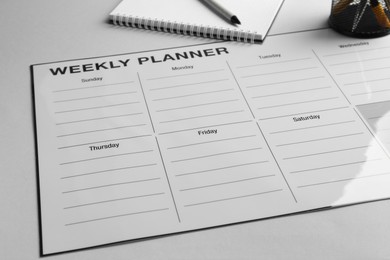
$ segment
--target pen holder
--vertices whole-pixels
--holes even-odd
[[[330,27],[339,32],[346,35],[361,38],[372,38],[386,35],[390,33],[390,0],[332,0],[332,7],[329,22]]]

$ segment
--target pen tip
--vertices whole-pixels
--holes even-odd
[[[231,22],[234,24],[241,24],[241,23],[237,17],[238,16],[232,16],[231,18]]]

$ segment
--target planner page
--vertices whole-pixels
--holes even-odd
[[[342,38],[332,31],[326,29],[271,37],[262,46],[223,42],[137,53],[55,62],[31,66],[33,72],[39,176],[42,251],[44,255],[131,240],[206,228],[312,210],[382,199],[390,197],[389,125],[390,97],[390,38],[367,40]]]

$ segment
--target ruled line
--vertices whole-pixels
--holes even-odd
[[[324,152],[314,153],[302,155],[290,157],[283,158],[283,160],[288,160],[292,159],[303,158],[307,157],[320,155],[334,153],[346,151],[349,151],[359,149],[367,148],[373,146],[371,145],[367,145],[365,146],[355,147],[343,149],[328,151]]]
[[[366,80],[357,82],[347,83],[343,84],[346,86],[355,85],[359,84],[372,82],[385,81],[390,79],[390,77],[385,78],[380,79]]]
[[[351,54],[356,54],[356,51],[352,51],[348,52],[336,53],[331,54],[323,55],[323,57],[340,56],[340,55]],[[377,48],[374,48],[366,50],[359,50],[358,54],[359,53],[366,52],[369,52],[377,50],[385,49],[390,48],[390,47],[381,47]]]
[[[65,137],[70,136],[83,134],[87,134],[92,133],[105,131],[116,130],[126,128],[135,127],[146,126],[146,124],[140,124],[136,125],[130,125],[117,127],[101,129],[94,130],[88,131],[78,132],[66,134],[56,136],[58,137]]]
[[[202,142],[195,143],[183,145],[175,146],[166,148],[169,149],[167,150],[172,149],[182,148],[186,147],[199,145],[213,143],[217,142],[221,142],[233,140],[247,138],[251,137],[255,137],[257,135],[248,135],[246,136],[241,136],[229,138],[215,140]]]
[[[235,153],[246,152],[255,150],[259,150],[263,148],[262,147],[258,147],[256,148],[252,148],[248,149],[238,150],[221,153],[209,154],[209,155],[194,157],[177,160],[170,161],[172,162],[170,163],[175,163],[180,162],[194,160],[207,158],[217,156],[229,154]]]
[[[192,117],[183,118],[172,120],[158,122],[161,124],[166,123],[170,123],[174,122],[190,120],[195,119],[209,117],[224,115],[237,113],[241,113],[245,111],[243,110],[235,110],[237,111],[232,111],[220,113],[204,115]]]
[[[189,207],[202,205],[206,204],[222,202],[232,200],[246,198],[250,197],[263,195],[272,193],[279,192],[283,191],[283,189],[279,189],[275,190],[272,190],[264,192],[257,193],[240,196],[232,197],[221,199],[209,201],[202,202],[190,204],[184,205],[184,207]]]
[[[53,93],[62,92],[78,90],[94,88],[97,88],[110,86],[121,85],[125,84],[134,83],[134,81],[129,81],[127,82],[116,83],[110,84],[100,85],[84,87],[76,88],[63,89],[57,90],[52,91]]]
[[[308,127],[298,128],[285,130],[281,131],[272,132],[269,134],[275,134],[287,132],[303,130],[315,128],[318,128],[330,126],[344,124],[356,122],[355,120],[349,120],[351,121],[346,121],[334,123],[320,125]]]
[[[73,112],[83,111],[90,110],[106,108],[120,106],[135,104],[141,103],[138,101],[135,102],[131,102],[115,104],[102,106],[98,106],[85,108],[76,109],[60,111],[54,112],[57,114]]]
[[[72,175],[61,177],[61,179],[67,179],[79,177],[85,176],[98,174],[103,173],[111,172],[125,170],[133,169],[146,167],[155,166],[157,165],[157,163],[153,163],[151,164],[147,164],[130,166],[126,167],[116,168],[103,170],[91,172]]]
[[[158,178],[154,178],[139,180],[132,181],[126,182],[113,183],[111,184],[97,186],[89,187],[78,189],[70,190],[61,192],[64,194],[72,193],[77,192],[89,190],[104,188],[116,186],[123,185],[131,184],[136,183],[146,182],[158,180],[162,179],[159,176]]]
[[[303,188],[315,186],[328,184],[332,184],[334,183],[347,181],[363,179],[367,178],[378,177],[385,175],[386,175],[390,174],[390,172],[385,173],[377,174],[376,174],[364,176],[355,177],[351,178],[348,178],[331,181],[315,183],[303,185],[297,186],[299,188]]]
[[[154,91],[161,90],[169,89],[181,87],[191,86],[204,84],[220,82],[227,81],[230,79],[218,79],[220,80],[215,80],[199,82],[195,82],[186,84],[173,85],[173,86],[162,87],[150,89],[150,91]]]
[[[350,95],[353,96],[368,95],[378,93],[389,92],[390,90],[390,89],[383,89],[385,90],[380,90],[372,91],[364,92],[352,94]]]
[[[173,108],[164,109],[156,110],[156,112],[162,112],[178,110],[190,108],[206,106],[215,105],[224,103],[228,103],[235,102],[239,101],[239,99],[235,99],[231,100],[227,100],[214,102],[198,104],[195,105],[185,106]]]
[[[356,164],[360,164],[373,161],[383,160],[383,158],[377,158],[379,159],[375,159],[360,161],[354,162],[342,164],[326,166],[317,168],[313,168],[309,169],[295,171],[289,172],[292,174],[296,173],[300,173],[304,172],[313,171],[325,169],[334,168],[345,166],[353,165]]]
[[[331,98],[326,98],[311,100],[298,102],[290,103],[283,104],[270,106],[256,108],[259,110],[264,109],[268,109],[272,108],[288,106],[302,104],[317,102],[322,101],[338,99],[340,97],[329,97]]]
[[[309,60],[313,59],[309,57],[307,58],[303,58],[287,60],[276,62],[274,62],[259,64],[248,65],[236,67],[237,69],[246,68],[252,67],[263,66],[274,64],[277,64],[286,63],[300,61],[305,60]]]
[[[361,73],[373,71],[383,70],[390,69],[390,65],[389,67],[382,67],[371,69],[365,69],[353,71],[341,73],[337,73],[336,75],[340,76],[344,75],[348,75],[357,73]]]
[[[390,117],[390,115],[385,114],[383,115],[368,117],[367,120],[375,120],[379,118],[386,118]]]
[[[165,100],[178,99],[183,98],[196,96],[200,95],[204,95],[217,93],[229,91],[235,90],[232,88],[228,89],[225,89],[213,91],[203,92],[191,94],[176,96],[162,98],[156,99],[151,100],[154,101],[160,101]]]
[[[275,82],[263,84],[260,84],[248,86],[245,88],[254,88],[266,86],[282,84],[290,83],[295,82],[305,81],[312,80],[316,79],[325,78],[324,76],[318,76],[316,77],[304,78],[300,79],[284,81]]]
[[[81,120],[74,121],[70,121],[66,122],[56,123],[56,125],[62,125],[66,124],[77,123],[91,121],[106,119],[112,118],[123,117],[139,115],[144,114],[141,112],[139,113],[133,113],[120,115],[106,116],[108,117],[93,118]]]
[[[375,58],[365,59],[354,61],[345,62],[332,64],[328,65],[330,66],[336,66],[348,64],[355,63],[359,63],[369,61],[374,61],[379,60],[386,59],[390,58],[390,56],[385,56],[387,57],[383,57]]]
[[[367,110],[369,110],[373,109],[371,108],[372,106],[376,107],[377,106],[382,106],[379,104],[390,104],[390,101],[388,100],[384,100],[386,101],[380,101],[373,103],[369,103],[357,105],[360,107],[367,106],[369,106],[369,109]]]
[[[259,121],[264,120],[276,119],[285,117],[296,116],[297,114],[301,114],[301,115],[313,113],[318,112],[332,111],[333,110],[343,109],[350,108],[347,106],[343,106],[345,107],[339,107],[327,109],[311,111],[307,111],[299,112],[293,114],[289,114],[277,116],[264,118],[260,118]]]
[[[278,71],[267,73],[255,74],[243,76],[240,78],[249,78],[253,77],[262,76],[278,74],[292,72],[308,70],[312,69],[316,69],[319,67],[305,67],[307,68],[292,69],[290,70]]]
[[[293,91],[277,93],[273,94],[257,96],[252,97],[252,99],[263,98],[276,96],[287,95],[292,94],[305,92],[314,91],[325,89],[330,89],[331,87],[329,86],[327,87],[323,87],[308,89]]]
[[[164,211],[169,210],[169,208],[163,208],[159,209],[156,209],[145,211],[134,212],[125,214],[115,215],[110,216],[101,218],[98,218],[81,221],[69,223],[65,224],[65,226],[69,226],[74,225],[83,224],[91,222],[100,221],[115,218],[124,217],[129,216],[142,214],[149,213]]]
[[[133,94],[138,93],[135,91],[131,91],[133,92],[129,92],[115,93],[102,95],[96,96],[85,97],[81,98],[77,98],[61,100],[54,101],[53,103],[60,103],[74,101],[85,100],[98,98],[105,97],[121,95]]]
[[[177,75],[167,76],[157,77],[153,78],[149,78],[146,80],[151,80],[149,81],[156,80],[170,78],[182,77],[194,75],[204,74],[217,72],[224,71],[224,69],[215,69],[217,70],[213,70],[198,72],[190,73]]]
[[[216,127],[220,126],[224,126],[231,125],[240,124],[252,122],[252,120],[247,120],[245,121],[241,121],[228,123],[222,124],[213,125],[201,126],[193,128],[182,129],[174,131],[167,132],[161,133],[158,135],[163,135],[175,133],[188,131],[197,130],[204,128]]]
[[[75,144],[67,146],[58,147],[57,149],[63,149],[76,147],[88,145],[102,143],[110,142],[115,141],[125,140],[141,138],[145,137],[149,137],[152,135],[141,135],[139,136],[133,136],[121,138],[113,139],[101,140],[87,143]]]
[[[265,176],[260,176],[249,178],[236,180],[234,181],[224,182],[207,185],[194,187],[183,189],[180,190],[181,192],[195,190],[200,189],[213,187],[226,185],[231,184],[235,184],[237,183],[249,181],[258,179],[270,177],[274,177],[276,175],[267,175]]]
[[[83,207],[88,206],[101,204],[113,202],[128,200],[142,198],[150,197],[155,196],[166,194],[163,192],[160,193],[148,194],[136,196],[127,197],[114,199],[101,201],[93,202],[89,203],[79,204],[65,207],[62,209],[70,209]]]
[[[302,141],[289,143],[281,144],[276,145],[276,147],[279,147],[293,145],[305,143],[320,141],[334,139],[340,138],[353,136],[358,135],[364,134],[364,132],[358,132],[360,133],[355,133],[342,135],[336,136],[327,137],[323,138],[313,139]]]
[[[199,171],[185,173],[174,175],[177,177],[179,177],[191,175],[205,173],[214,171],[218,171],[223,170],[230,169],[234,168],[247,166],[252,165],[266,163],[270,162],[268,161],[257,161],[259,162],[254,162],[242,164],[234,165],[223,167],[210,169]]]
[[[115,157],[129,155],[144,153],[151,152],[154,150],[144,150],[146,151],[141,151],[126,153],[111,155],[107,156],[97,157],[81,160],[73,161],[68,162],[60,163],[60,165],[64,165],[76,163],[90,161],[94,160],[98,160],[102,159]]]

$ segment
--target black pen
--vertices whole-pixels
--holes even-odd
[[[229,21],[234,24],[241,24],[241,23],[237,17],[237,16],[233,14],[233,13],[226,9],[214,0],[202,0],[204,3],[218,14],[223,17]]]

